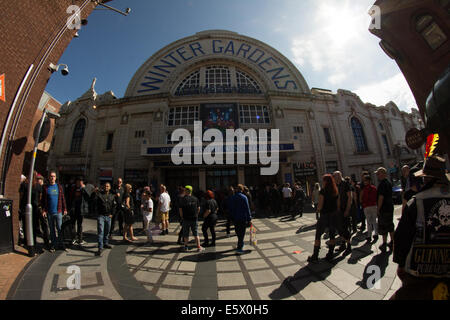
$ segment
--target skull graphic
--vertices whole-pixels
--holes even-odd
[[[438,218],[440,222],[441,227],[449,227],[450,225],[450,205],[446,203],[445,203],[439,208],[438,213]]]

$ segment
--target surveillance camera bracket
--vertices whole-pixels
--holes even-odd
[[[91,1],[94,2],[96,6],[100,5],[108,9],[109,10],[111,10],[121,14],[125,16],[129,16],[127,15],[131,12],[131,8],[127,8],[125,12],[119,10],[103,3],[102,1],[94,0]],[[93,9],[96,10],[107,10],[105,9]]]

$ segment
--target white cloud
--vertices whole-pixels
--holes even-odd
[[[383,81],[364,85],[354,90],[353,91],[360,96],[361,100],[377,105],[385,105],[389,102],[392,101],[398,105],[401,110],[410,112],[412,108],[418,109],[415,99],[403,75],[400,73]]]
[[[350,0],[317,0],[316,4],[311,11],[311,22],[307,30],[302,30],[302,33],[292,38],[291,43],[292,60],[299,67],[300,71],[305,70],[317,74],[317,78],[324,82],[318,86],[334,89],[340,88],[344,89],[357,88],[362,93],[366,102],[380,105],[392,101],[405,111],[416,105],[410,90],[394,61],[390,60],[382,51],[378,45],[379,39],[370,33],[368,29],[372,20],[368,14],[369,8],[374,4],[373,0],[356,1]]]
[[[364,5],[355,5],[354,1],[332,1],[318,1],[318,5],[313,13],[314,17],[314,25],[310,26],[311,32],[305,32],[293,39],[291,49],[294,56],[293,61],[303,68],[309,64],[315,72],[327,72],[328,79],[331,84],[336,84],[338,80],[343,81],[356,69],[360,68],[364,61],[360,54],[367,48],[371,41],[368,29],[370,22],[370,18]]]

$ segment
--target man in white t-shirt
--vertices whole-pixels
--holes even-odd
[[[143,215],[144,229],[146,233],[147,237],[147,243],[149,243],[153,242],[153,240],[151,230],[151,223],[153,215],[153,202],[151,198],[151,193],[149,190],[145,190],[142,194],[142,201],[141,208]]]
[[[292,190],[289,183],[286,183],[283,189],[282,190],[283,197],[283,201],[285,208],[285,212],[289,212],[290,207],[291,203],[292,194]]]
[[[171,200],[169,195],[166,190],[166,186],[162,185],[161,184],[160,189],[159,206],[158,210],[159,214],[159,218],[162,225],[162,231],[161,235],[165,235],[168,234],[169,220],[169,215]]]

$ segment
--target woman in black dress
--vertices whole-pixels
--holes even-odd
[[[323,178],[323,187],[320,191],[319,196],[318,212],[320,212],[320,216],[316,228],[316,234],[315,238],[314,251],[312,256],[308,257],[308,262],[312,262],[317,261],[320,248],[320,239],[326,228],[329,228],[329,251],[326,256],[327,261],[333,260],[333,255],[335,244],[335,240],[337,220],[337,213],[339,206],[339,195],[337,186],[332,175],[326,174]]]
[[[218,209],[218,204],[214,198],[214,194],[212,191],[208,190],[205,195],[206,197],[206,201],[204,207],[203,213],[204,221],[202,228],[203,235],[205,240],[203,246],[205,247],[209,246],[214,247],[216,239],[215,227],[218,219],[217,213]],[[212,238],[211,243],[209,243],[208,235],[207,230],[210,229]]]
[[[133,198],[131,193],[132,191],[132,187],[130,184],[126,184],[125,188],[125,192],[123,196],[122,209],[123,207],[125,228],[124,229],[123,240],[127,242],[130,242],[138,240],[138,239],[134,237],[133,231],[134,215],[134,203]],[[130,238],[131,239],[127,238],[127,237],[127,231]]]

